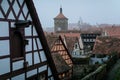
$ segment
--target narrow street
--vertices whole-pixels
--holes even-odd
[[[120,66],[120,58],[110,71],[107,76],[106,80],[114,80],[116,73],[117,70]]]

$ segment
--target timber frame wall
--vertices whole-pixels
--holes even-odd
[[[0,0],[0,31],[2,31],[0,35],[0,53],[0,63],[3,63],[3,66],[1,64],[0,67],[0,80],[4,80],[7,79],[11,80],[15,80],[19,78],[21,80],[32,79],[36,79],[34,78],[44,76],[45,80],[47,80],[48,78],[48,70],[50,70],[52,76],[49,79],[50,80],[52,79],[59,80],[58,76],[56,74],[57,72],[55,68],[55,64],[53,62],[52,58],[50,54],[50,51],[48,47],[47,42],[44,35],[39,19],[35,8],[32,0]],[[16,55],[18,49],[20,51],[20,55]],[[17,44],[14,44],[18,42],[21,42]],[[18,36],[14,38],[13,38],[14,36]],[[21,26],[17,25],[17,23]],[[18,35],[15,34],[18,33]],[[16,42],[13,41],[15,40]],[[5,69],[7,70],[2,70]],[[22,24],[24,25],[20,25]],[[13,49],[14,47],[15,49]],[[4,66],[6,67],[2,67]],[[39,79],[41,79],[40,77]],[[16,48],[15,47],[16,45]]]

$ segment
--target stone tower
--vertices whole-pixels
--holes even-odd
[[[68,18],[64,16],[64,14],[62,12],[62,8],[60,6],[60,12],[54,19],[54,30],[55,32],[60,31],[67,31],[68,29]]]

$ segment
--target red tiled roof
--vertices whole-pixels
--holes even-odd
[[[60,13],[53,19],[69,19],[66,17],[61,13]]]
[[[107,32],[108,37],[109,36],[112,36],[120,38],[120,26],[115,26],[113,27],[107,27],[103,29]]]
[[[63,39],[64,36],[69,37],[75,37],[80,38],[80,33],[58,33],[58,35],[60,35]]]
[[[107,36],[103,37],[97,37],[96,40],[93,50],[93,54],[109,54],[113,52],[117,52],[120,53],[120,39],[114,37],[110,37]]]

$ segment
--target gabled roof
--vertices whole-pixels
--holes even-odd
[[[47,40],[50,50],[56,40],[59,39],[59,34],[61,36],[62,40],[65,40],[66,44],[66,46],[69,52],[73,51],[74,47],[74,44],[78,42],[80,45],[79,41],[80,35],[80,33],[58,33],[54,34],[46,34],[46,36]]]
[[[66,47],[68,48],[69,52],[70,52],[74,50],[74,45],[75,43],[79,43],[79,39],[76,37],[66,37],[65,35]]]
[[[64,51],[66,51],[67,55],[69,55],[70,58],[72,62],[73,62],[72,58],[68,50],[65,45],[61,36],[55,35],[46,35],[47,42],[51,51],[51,55],[53,51],[54,52],[53,50],[52,52],[52,49],[56,44],[57,40],[59,43],[57,43],[57,45],[61,45],[60,46],[62,45],[64,47]],[[56,49],[55,53],[56,52],[58,51],[58,52],[62,49]]]
[[[64,16],[64,14],[62,12],[62,8],[60,8],[60,13],[53,19],[67,19],[68,21],[68,18]]]
[[[65,17],[63,13],[59,13],[54,19],[67,19],[69,18]]]
[[[31,17],[35,26],[35,29],[37,33],[42,45],[45,52],[45,54],[47,58],[48,63],[50,67],[55,80],[59,80],[58,76],[56,75],[57,71],[56,71],[54,62],[50,53],[50,51],[45,37],[44,34],[40,21],[38,17],[38,15],[34,5],[33,0],[25,0],[26,3],[28,8],[31,15]]]
[[[58,38],[58,35],[48,35],[50,36],[46,36],[49,47],[51,51],[52,57],[54,61],[54,63],[56,67],[55,69],[57,70],[58,74],[60,73],[64,73],[71,69],[72,69],[73,64],[73,60],[71,56],[64,43],[62,38],[59,36]]]
[[[93,53],[96,54],[109,54],[113,52],[117,52],[120,53],[120,39],[112,37],[97,37],[96,40],[93,50]]]

